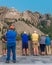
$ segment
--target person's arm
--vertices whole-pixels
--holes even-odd
[[[7,33],[6,31],[6,37],[5,35],[6,39],[7,40],[8,31]]]
[[[5,39],[6,37],[6,41],[7,43],[7,38],[8,32],[6,32]]]
[[[4,42],[5,44],[6,40],[4,38],[4,36],[2,36],[2,42]]]
[[[3,40],[2,38],[2,42],[5,42],[4,38]]]

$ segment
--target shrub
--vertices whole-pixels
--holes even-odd
[[[28,37],[28,39],[31,40],[31,34],[29,32]]]
[[[0,40],[2,40],[2,36],[1,35]]]
[[[17,22],[17,19],[15,19],[15,22]]]
[[[0,27],[0,31],[1,33],[1,29]]]
[[[21,36],[19,34],[16,39],[17,41],[21,40]]]

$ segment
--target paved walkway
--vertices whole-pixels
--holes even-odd
[[[50,64],[51,63],[52,65],[52,56],[17,56],[17,60],[16,64],[38,64],[36,63],[41,64],[39,63],[44,64]],[[0,64],[7,64],[5,63],[6,57],[7,56],[0,56]],[[11,58],[10,64],[14,64],[12,62],[12,60]]]

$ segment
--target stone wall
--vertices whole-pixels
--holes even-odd
[[[22,42],[21,41],[17,41],[16,44],[16,54],[19,56],[23,55],[22,54]],[[32,53],[32,48],[31,50],[32,46],[31,48],[32,44],[31,46],[30,41],[28,47],[29,45],[29,55],[33,54]],[[0,55],[2,55],[2,42],[0,40]]]

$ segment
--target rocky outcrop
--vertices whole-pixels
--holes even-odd
[[[22,21],[17,21],[19,22],[14,22],[16,23],[12,25],[14,25],[16,30],[19,34],[23,32],[24,31],[28,32],[26,33],[31,33],[31,35],[34,31],[38,31],[36,32],[40,35],[43,34],[41,31],[31,25],[30,26],[26,24],[26,23]]]
[[[40,13],[39,12],[32,12],[28,10],[21,13],[21,12],[18,11],[15,8],[11,8],[9,9],[7,7],[0,7],[0,19],[2,22],[3,25],[5,24],[6,25],[5,23],[8,21],[8,22],[13,22],[16,27],[17,30],[19,32],[20,31],[20,32],[26,30],[27,32],[29,31],[31,33],[35,30],[35,27],[37,27],[39,24],[41,25],[42,22],[46,22],[46,26],[48,26],[49,27],[51,23],[51,20],[50,19],[52,19],[52,16],[50,14],[45,14],[43,15]],[[5,20],[7,20],[5,21]],[[21,21],[19,22],[19,21]],[[23,20],[22,19],[23,19]],[[22,22],[23,21],[23,22]],[[30,25],[30,26],[29,25]],[[31,31],[30,31],[31,30]]]
[[[7,7],[0,7],[0,19],[1,21],[4,20],[5,14],[7,13],[8,9]]]
[[[9,9],[5,16],[5,18],[9,18],[13,19],[13,18],[17,19],[21,17],[21,13],[14,9],[14,8],[10,8],[12,9]]]

